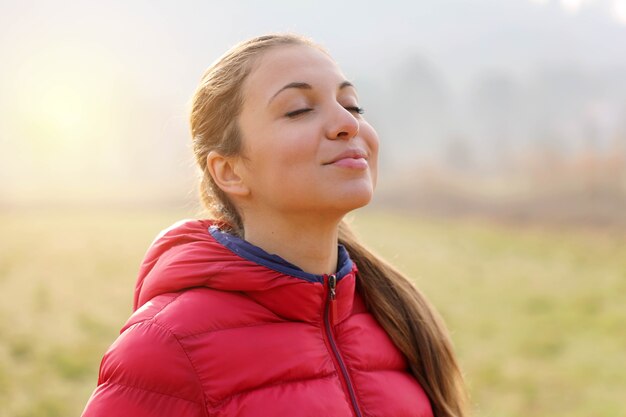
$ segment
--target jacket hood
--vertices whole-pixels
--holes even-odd
[[[218,223],[212,220],[184,220],[173,225],[159,234],[148,250],[141,265],[134,295],[134,311],[159,295],[193,288],[206,287],[223,291],[236,291],[245,293],[278,314],[295,319],[307,319],[307,314],[318,315],[319,306],[326,294],[325,281],[328,276],[310,274],[276,255],[270,254],[255,245],[220,230]],[[339,245],[337,274],[337,303],[339,316],[348,315],[355,286],[354,280],[357,270],[344,247]]]

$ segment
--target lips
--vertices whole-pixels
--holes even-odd
[[[361,160],[367,164],[367,159],[368,155],[364,150],[358,149],[348,149],[338,155],[328,162],[323,165],[328,165],[338,163],[344,161],[354,160],[356,161]]]

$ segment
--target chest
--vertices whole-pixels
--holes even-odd
[[[189,357],[200,379],[210,416],[346,416],[431,416],[430,404],[420,385],[406,370],[406,360],[371,314],[366,311],[358,311],[336,325],[332,325],[322,317],[316,322],[288,321],[266,314],[252,302],[238,301],[239,309],[230,311],[230,325],[179,338],[181,345]],[[213,320],[220,320],[217,313]]]

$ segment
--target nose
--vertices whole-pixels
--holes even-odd
[[[333,140],[338,139],[342,139],[346,140],[354,137],[358,134],[359,128],[359,122],[355,116],[348,110],[337,103],[337,106],[332,109],[327,132],[327,138]]]

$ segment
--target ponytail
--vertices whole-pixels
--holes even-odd
[[[369,310],[385,330],[398,348],[407,358],[411,372],[418,381],[430,399],[435,417],[467,417],[466,395],[462,375],[454,354],[451,341],[443,321],[435,309],[407,277],[364,247],[357,239],[346,223],[342,221],[339,227],[339,243],[345,246],[351,258],[358,266],[359,276],[357,282],[357,289],[363,298]]]

